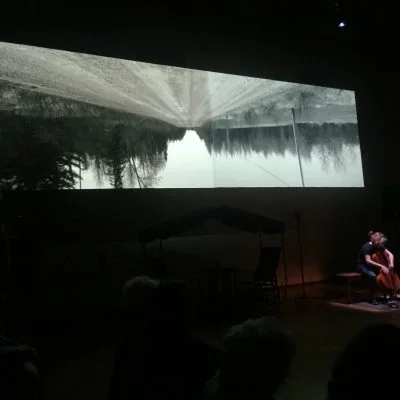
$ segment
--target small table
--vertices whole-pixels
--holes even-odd
[[[348,302],[349,304],[352,303],[351,290],[351,282],[353,282],[359,280],[361,276],[361,274],[356,272],[346,272],[344,273],[340,273],[336,274],[337,277],[346,279],[347,281],[347,286]]]

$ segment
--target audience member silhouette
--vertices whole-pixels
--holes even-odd
[[[121,338],[116,355],[113,375],[109,393],[109,400],[156,398],[160,399],[189,400],[199,396],[205,383],[214,375],[218,364],[218,352],[202,343],[192,339],[190,330],[193,313],[193,303],[189,288],[181,282],[165,282],[161,284],[145,276],[128,281],[124,288],[122,299],[123,320]]]
[[[194,303],[189,289],[183,282],[168,282],[160,284],[155,293],[150,322],[150,329],[152,341],[151,349],[153,362],[151,384],[154,398],[172,399],[176,400],[183,399],[187,400],[199,398],[205,384],[216,372],[218,365],[218,351],[200,341],[193,339],[191,332],[191,327],[194,314]]]
[[[123,327],[125,334],[129,333],[125,330],[133,330],[133,332],[129,332],[130,337],[132,334],[143,333],[147,327],[149,319],[149,315],[152,305],[154,295],[159,283],[159,281],[146,277],[141,277],[133,278],[125,283],[122,293],[121,305],[123,321]]]
[[[277,390],[288,376],[291,363],[295,353],[296,346],[275,317],[264,317],[260,319],[252,319],[231,328],[223,339],[223,351],[221,358],[220,368],[215,378],[206,385],[204,398],[233,400],[238,399],[242,400],[261,399],[265,400],[272,399]]]
[[[159,283],[147,277],[137,277],[127,281],[123,289],[121,304],[121,323],[119,335],[119,340],[116,351],[114,363],[114,367],[109,392],[109,400],[115,400],[140,398],[140,393],[144,395],[146,383],[145,365],[148,357],[147,340],[149,313],[153,294]],[[136,397],[132,397],[134,392]]]
[[[386,323],[381,323],[368,326],[361,331],[349,342],[337,359],[332,372],[332,378],[328,386],[328,400],[365,400],[381,398],[392,397],[396,390],[396,384],[398,376],[398,372],[393,364],[394,360],[398,360],[400,355],[400,329],[392,324]]]
[[[39,371],[37,365],[40,361],[32,347],[20,345],[5,338],[0,338],[0,398],[3,400],[14,400],[18,399],[27,400],[38,400],[41,393],[41,384]]]

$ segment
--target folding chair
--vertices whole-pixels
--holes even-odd
[[[253,292],[255,294],[256,300],[265,302],[272,305],[280,303],[281,298],[280,294],[280,290],[276,273],[280,260],[282,247],[265,247],[260,249],[260,255],[257,268],[254,275],[253,282],[240,282],[239,286],[252,286]]]

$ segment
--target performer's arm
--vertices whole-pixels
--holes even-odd
[[[373,266],[379,270],[385,269],[387,267],[385,266],[374,261],[373,262],[370,255],[366,255],[365,257],[365,261],[369,264]]]
[[[394,257],[393,255],[389,250],[385,249],[384,253],[386,257],[387,258],[389,263],[389,267],[393,267],[394,265]]]

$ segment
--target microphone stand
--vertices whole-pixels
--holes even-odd
[[[0,244],[4,249],[5,258],[3,255],[0,260],[0,274],[3,281],[3,286],[0,291],[0,333],[4,334],[5,329],[6,311],[6,306],[8,299],[8,293],[10,276],[10,265],[11,261],[10,256],[10,250],[9,239],[7,234],[6,223],[5,202],[2,191],[0,189]]]
[[[324,297],[322,296],[310,297],[306,295],[304,272],[304,267],[303,250],[301,236],[301,228],[300,224],[301,216],[300,212],[296,212],[294,215],[296,222],[297,237],[299,250],[299,256],[300,266],[301,276],[302,294],[300,297],[296,297],[295,300],[302,300],[309,299],[320,300]]]
[[[301,272],[302,292],[302,297],[301,295],[300,299],[306,299],[307,297],[305,289],[304,269],[303,252],[301,239],[300,224],[301,214],[297,211],[294,215],[296,222],[297,237],[299,249],[300,270]]]

